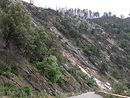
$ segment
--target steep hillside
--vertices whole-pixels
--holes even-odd
[[[115,92],[122,94],[129,94],[129,78],[130,73],[129,60],[129,47],[128,49],[129,42],[127,34],[124,32],[129,32],[129,24],[125,21],[128,19],[122,19],[115,17],[102,17],[101,19],[85,20],[70,17],[67,15],[62,15],[57,11],[55,11],[50,9],[46,9],[38,8],[34,6],[31,6],[27,5],[27,7],[32,15],[33,18],[40,23],[48,30],[54,32],[59,39],[62,46],[63,56],[72,64],[71,66],[66,64],[64,67],[65,67],[68,72],[69,72],[70,68],[75,66],[75,65],[80,68],[82,72],[83,72],[90,77],[92,77],[96,82],[100,89]],[[69,73],[79,82],[82,80],[74,76],[73,73]],[[117,27],[111,27],[110,29],[109,25],[114,25]],[[125,42],[127,42],[127,46],[125,46]],[[124,48],[120,45],[124,45],[125,48]],[[121,89],[121,92],[116,90]],[[125,90],[128,91],[128,92],[124,92]],[[78,74],[76,71],[75,73]],[[71,69],[74,70],[74,68]]]
[[[127,33],[130,32],[130,18],[122,19],[121,19],[117,17],[111,17],[113,16],[109,17],[103,17],[95,19],[90,19],[90,21],[92,21],[102,26],[102,28],[103,26],[105,30],[110,33],[116,33],[114,34],[125,33],[123,32]]]
[[[130,95],[130,76],[130,60],[129,28],[129,18],[123,20],[115,17],[110,19],[109,18],[103,19],[105,18],[90,20],[83,20],[76,18],[69,17],[68,15],[62,15],[57,11],[50,9],[46,9],[40,8],[30,4],[16,0],[1,0],[0,3],[0,96],[7,96],[19,98],[35,98],[48,97],[47,93],[48,94],[59,97],[63,94],[68,96],[72,94],[82,93],[88,91],[104,90],[110,92],[114,92],[119,94]]]
[[[57,82],[61,77],[61,72],[57,62],[56,55],[60,54],[58,47],[60,48],[57,43],[55,37],[53,37],[53,35],[48,33],[44,31],[42,27],[34,23],[32,19],[23,5],[21,1],[16,0],[1,0],[0,3],[0,56],[0,81],[0,96],[4,95],[12,97],[32,98],[33,96],[37,98],[39,95],[39,97],[43,95],[43,94],[39,92],[43,91],[45,93],[52,94],[50,95],[55,95],[55,88],[52,84],[51,82]],[[41,70],[37,70],[39,69],[34,66],[36,66],[41,63],[39,62],[45,62],[46,66],[41,68],[43,69]],[[54,63],[52,69],[50,69],[52,63]],[[48,74],[49,72],[52,73],[54,72],[54,75]],[[46,69],[46,72],[43,70]],[[57,57],[60,58],[60,56]]]

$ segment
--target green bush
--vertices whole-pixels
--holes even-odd
[[[44,57],[52,54],[57,56],[58,59],[60,59],[62,58],[60,53],[59,50],[60,50],[58,44],[57,40],[56,39],[52,34],[45,32],[41,26],[34,26],[30,16],[29,17],[28,13],[21,2],[18,0],[1,0],[0,9],[0,35],[2,36],[6,43],[6,48],[10,47],[10,42],[11,44],[13,43],[23,54],[25,56],[32,62],[33,61],[41,61]]]
[[[4,65],[0,65],[0,75],[4,74],[4,72],[6,72],[10,71],[10,68],[9,67]]]
[[[51,98],[51,97],[47,95],[49,94],[39,92],[34,90],[30,87],[26,86],[22,87],[23,86],[19,87],[18,87],[13,83],[12,82],[4,83],[0,81],[0,98],[4,96],[8,96],[10,98]]]
[[[57,63],[57,58],[56,57],[51,55],[52,56],[50,56],[46,58],[45,57],[43,61],[34,63],[34,66],[41,71],[41,73],[45,75],[52,83],[57,83],[62,77],[62,73],[61,73],[59,65]]]
[[[14,73],[16,75],[20,74],[19,73],[17,68],[16,65],[14,65],[8,64],[3,61],[0,60],[0,75],[2,75],[7,72]]]
[[[130,90],[127,85],[127,82],[121,81],[119,81],[119,82],[113,85],[113,91],[114,93],[126,96],[130,96]]]
[[[31,89],[27,87],[21,87],[17,88],[13,83],[0,83],[0,96],[8,96],[12,98],[31,98],[32,94],[31,96]]]
[[[0,23],[1,21],[0,27],[2,31],[4,38],[6,41],[7,46],[10,41],[15,43],[15,44],[19,46],[19,47],[24,45],[25,47],[25,43],[27,43],[30,39],[28,41],[28,33],[31,33],[31,19],[27,13],[27,12],[20,2],[18,0],[14,1],[16,0],[5,0],[9,3],[5,4],[5,3],[3,0],[1,2],[0,8],[1,10]],[[7,6],[2,6],[2,5],[6,4],[5,5]]]
[[[108,70],[108,65],[104,63],[102,63],[99,65],[99,69],[102,74],[105,74]]]

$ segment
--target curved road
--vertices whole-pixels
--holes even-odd
[[[68,98],[104,98],[101,96],[94,93],[96,92],[89,92],[81,95],[70,97]]]

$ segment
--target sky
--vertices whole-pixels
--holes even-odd
[[[102,14],[104,13],[102,12],[107,12],[111,11],[112,13],[117,15],[119,18],[122,13],[125,17],[128,17],[130,13],[130,0],[34,0],[34,5],[38,6],[39,7],[48,7],[53,9],[57,9],[56,8],[57,5],[57,8],[62,7],[73,8],[88,9],[94,11],[98,11]],[[31,0],[22,0],[28,2]]]

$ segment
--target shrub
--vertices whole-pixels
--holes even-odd
[[[12,83],[11,82],[7,83],[0,83],[0,96],[8,96],[12,98],[31,98],[31,92],[30,88],[26,87],[22,87],[18,88]]]
[[[52,83],[56,83],[62,78],[62,74],[60,70],[60,68],[57,63],[57,58],[56,57],[51,55],[52,56],[50,56],[46,58],[43,58],[45,59],[41,62],[38,62],[34,63],[34,66],[41,71],[41,73],[45,75]]]
[[[0,82],[0,98],[3,96],[8,96],[10,98],[54,98],[48,95],[49,94],[39,92],[34,90],[33,89],[28,87],[28,86],[21,87],[17,87],[14,83],[11,82],[5,83]]]
[[[127,82],[122,81],[124,82],[120,81],[118,83],[113,85],[113,92],[117,94],[128,96],[130,96],[130,90],[127,86]]]
[[[20,74],[19,73],[17,68],[16,65],[14,65],[8,64],[3,61],[0,60],[0,75],[1,75],[7,72],[10,72],[16,75]]]
[[[6,0],[6,3],[5,0],[2,0],[0,6],[0,35],[2,35],[4,40],[6,41],[6,48],[10,47],[10,43],[13,43],[23,54],[25,56],[31,61],[29,62],[36,61],[42,61],[42,60],[44,57],[52,54],[57,56],[58,59],[60,59],[60,55],[58,43],[53,35],[46,32],[45,32],[41,26],[34,27],[33,22],[32,24],[31,18],[28,14],[28,13],[22,4],[19,0]],[[6,4],[5,5],[5,6],[2,5]]]
[[[2,6],[5,2],[2,0],[2,2],[0,8],[2,9],[1,13],[4,14],[0,17],[1,23],[0,28],[1,28],[4,38],[6,41],[7,47],[8,45],[8,44],[10,41],[13,42],[20,47],[23,46],[23,47],[27,45],[26,44],[30,39],[28,41],[29,36],[28,33],[31,33],[31,19],[27,13],[27,12],[20,2],[18,0],[14,1],[16,0],[5,0],[9,3],[6,4],[6,6]]]
[[[101,63],[99,69],[102,74],[105,74],[108,70],[108,65],[104,63]]]
[[[70,69],[69,71],[77,80],[82,81],[81,80],[82,79],[84,83],[88,85],[90,87],[94,89],[98,89],[98,87],[95,81],[92,77],[90,77],[83,72],[82,73],[81,69],[76,66],[75,67]],[[80,80],[79,80],[79,79],[80,79]]]

